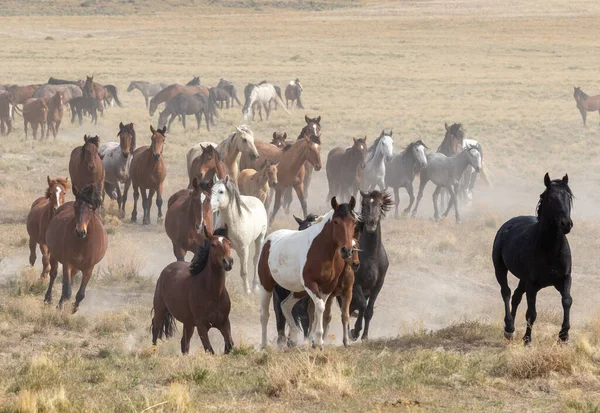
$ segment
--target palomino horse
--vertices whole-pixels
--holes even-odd
[[[255,140],[255,145],[259,155],[259,158],[251,157],[249,153],[242,153],[239,164],[240,170],[249,169],[253,169],[258,170],[263,163],[264,159],[272,163],[278,161],[281,151],[286,145],[287,133],[273,132],[272,139],[270,143]]]
[[[84,136],[84,144],[73,149],[70,156],[69,167],[69,172],[73,186],[80,188],[93,184],[103,192],[104,184],[105,170],[101,159],[98,152],[99,146],[99,136],[92,137]]]
[[[260,84],[251,84],[247,85],[244,91],[245,95],[245,102],[242,111],[244,120],[248,120],[250,108],[252,111],[252,118],[254,121],[255,113],[255,108],[258,108],[261,121],[263,120],[261,110],[261,106],[264,107],[266,114],[266,119],[269,120],[271,110],[270,107],[270,102],[274,100],[281,105],[287,114],[291,116],[288,110],[283,105],[283,103],[274,86],[271,84],[265,82]]]
[[[48,226],[56,211],[64,202],[64,197],[70,186],[67,179],[57,178],[52,181],[48,175],[47,179],[48,185],[45,196],[36,199],[32,205],[27,218],[27,229],[29,236],[29,247],[30,251],[29,262],[32,267],[35,263],[36,259],[36,246],[39,244],[40,251],[42,255],[42,262],[43,266],[41,274],[42,279],[50,273],[50,259],[46,242],[46,233]]]
[[[176,96],[181,93],[188,95],[193,95],[197,93],[201,93],[208,97],[210,96],[208,88],[200,85],[200,81],[198,77],[195,77],[184,86],[177,84],[171,84],[159,92],[150,100],[149,111],[150,116],[153,116],[161,102],[166,104]]]
[[[333,148],[328,154],[326,168],[327,177],[329,186],[328,200],[335,196],[343,202],[349,200],[351,196],[356,196],[359,186],[361,176],[365,166],[365,159],[367,151],[367,137],[357,139],[353,137],[353,145],[347,148],[339,147]]]
[[[267,207],[267,199],[270,193],[270,188],[277,186],[277,164],[271,164],[269,161],[265,160],[262,166],[258,170],[250,169],[245,169],[240,172],[239,179],[239,189],[241,194],[256,197]]]
[[[205,351],[215,354],[207,334],[210,328],[217,328],[223,336],[225,343],[224,353],[229,353],[233,346],[229,316],[231,304],[226,285],[226,272],[232,270],[233,260],[230,255],[230,243],[227,237],[227,227],[216,231],[212,234],[204,228],[205,243],[199,248],[191,264],[181,261],[175,262],[165,267],[157,281],[153,303],[152,336],[153,345],[164,335],[168,338],[172,336],[175,328],[175,318],[183,323],[183,333],[181,341],[181,350],[184,355],[189,352],[191,338],[196,327]]]
[[[224,179],[226,175],[226,167],[222,161],[219,153],[213,145],[209,145],[205,147],[201,147],[203,150],[201,154],[194,159],[190,168],[188,189],[192,188],[192,182],[195,178],[200,182],[213,183],[215,176],[219,179]]]
[[[152,98],[162,90],[169,85],[165,83],[152,83],[144,81],[132,81],[128,87],[127,92],[131,92],[136,89],[140,91],[144,97],[146,106],[148,109],[149,102],[149,98]]]
[[[584,128],[586,125],[587,112],[591,112],[598,111],[600,115],[600,95],[590,96],[583,92],[580,87],[574,87],[574,98],[576,101],[577,108],[579,109],[583,122]]]
[[[102,224],[102,220],[96,212],[101,203],[101,191],[93,185],[86,185],[80,192],[73,185],[73,192],[77,201],[66,203],[57,210],[47,229],[46,240],[50,255],[50,281],[44,301],[50,303],[52,299],[52,289],[57,273],[58,262],[62,264],[63,270],[63,286],[59,305],[61,309],[63,304],[71,298],[71,290],[72,276],[78,269],[83,273],[80,287],[72,311],[76,312],[85,295],[85,289],[92,275],[95,265],[99,263],[105,255],[108,245],[108,235]]]
[[[373,190],[378,188],[381,190],[387,189],[385,181],[387,164],[390,160],[393,154],[393,134],[392,130],[388,133],[382,130],[380,136],[376,139],[368,150],[365,161],[365,168],[361,176],[360,189],[367,191]]]
[[[412,208],[415,198],[413,188],[413,180],[420,170],[427,167],[427,156],[425,152],[426,145],[420,140],[409,143],[405,150],[397,154],[393,155],[385,170],[385,187],[393,187],[395,198],[395,217],[399,218],[398,212],[400,203],[399,192],[399,188],[405,188],[410,198],[409,204],[403,212],[404,215],[408,214]]]
[[[262,248],[258,268],[258,272],[261,285],[260,294],[261,307],[262,347],[267,346],[267,330],[270,303],[275,283],[294,293],[306,292],[315,304],[315,314],[310,336],[314,347],[323,347],[323,315],[328,298],[338,285],[339,277],[346,260],[352,257],[353,236],[356,219],[353,211],[356,201],[352,197],[349,204],[338,204],[335,197],[331,200],[332,211],[323,216],[322,220],[303,231],[281,230],[273,232],[266,238]],[[291,311],[298,299],[295,294],[291,294],[280,304],[291,329],[291,345],[296,343],[298,330]]]
[[[41,139],[43,138],[47,121],[48,113],[48,108],[45,102],[41,99],[31,98],[26,101],[23,105],[22,113],[23,113],[24,126],[25,138],[27,139],[28,135],[27,128],[28,123],[31,124],[33,135],[33,139],[37,140],[37,133],[39,126],[41,129]]]
[[[48,111],[47,122],[48,126],[46,132],[46,139],[48,139],[50,131],[52,131],[54,139],[56,139],[62,119],[63,115],[64,93],[59,91],[55,93],[55,95],[46,101],[48,107]]]
[[[231,107],[233,107],[234,103],[234,99],[237,104],[241,106],[241,103],[237,95],[237,90],[235,86],[232,82],[225,80],[221,78],[217,86],[217,88],[219,88],[223,89],[228,92],[231,98]]]
[[[63,103],[65,104],[69,102],[73,99],[77,97],[82,97],[83,95],[82,89],[78,86],[72,84],[54,85],[47,84],[42,86],[34,92],[33,97],[36,98],[41,98],[47,101],[54,96],[58,92],[63,92]]]
[[[236,126],[236,130],[221,142],[218,145],[211,142],[201,142],[190,149],[187,154],[188,174],[191,166],[194,159],[202,153],[202,148],[211,145],[216,147],[226,167],[231,179],[236,183],[239,173],[238,159],[241,153],[248,153],[251,158],[259,158],[259,154],[255,145],[253,131],[246,125]]]
[[[173,245],[173,251],[177,261],[184,261],[187,251],[197,251],[201,246],[205,239],[202,229],[205,226],[211,233],[213,229],[213,218],[211,208],[211,202],[210,191],[213,183],[202,183],[194,177],[191,184],[191,189],[182,189],[171,196],[168,201],[168,206],[165,218],[165,229]]]
[[[536,297],[539,290],[552,285],[562,296],[563,320],[558,339],[564,343],[569,340],[570,318],[570,309],[573,301],[570,292],[572,280],[571,276],[572,256],[567,236],[573,227],[571,215],[573,195],[569,187],[567,174],[561,179],[551,180],[547,172],[544,177],[545,190],[540,196],[537,207],[537,216],[521,216],[510,219],[499,228],[494,241],[492,255],[496,278],[500,286],[505,311],[504,332],[506,339],[512,339],[515,335],[514,319],[523,294],[526,294],[527,304],[526,318],[527,326],[523,339],[526,346],[531,342],[531,333],[536,317]],[[512,298],[512,310],[509,306],[511,291],[507,279],[508,270],[518,278],[519,282]]]
[[[223,180],[219,180],[215,183],[212,189],[211,201],[212,211],[217,213],[215,224],[216,228],[226,224],[230,230],[229,239],[240,260],[240,273],[244,289],[248,295],[251,291],[247,278],[249,253],[250,245],[254,244],[255,251],[252,269],[253,277],[253,288],[258,288],[258,283],[256,272],[261,245],[267,232],[267,213],[262,202],[255,197],[240,195],[238,188],[232,180],[227,177]]]
[[[194,115],[197,121],[198,130],[200,130],[202,118],[204,114],[207,130],[210,131],[210,114],[212,110],[210,106],[212,101],[209,97],[199,93],[193,95],[179,94],[169,101],[166,105],[164,110],[159,113],[158,128],[167,125],[167,131],[170,131],[170,126],[176,117],[181,117],[182,123],[185,130],[186,127],[186,115]]]
[[[143,214],[144,212],[143,222],[144,226],[150,224],[150,211],[154,194],[157,194],[156,204],[158,211],[157,222],[162,222],[162,207],[163,201],[162,197],[163,183],[166,177],[167,171],[162,153],[164,148],[166,128],[156,130],[150,125],[151,134],[151,145],[137,148],[134,152],[130,167],[130,177],[133,188],[134,204],[131,217],[132,222],[137,222],[137,204],[140,194],[141,189]]]
[[[285,191],[293,187],[297,195],[303,211],[304,216],[308,216],[308,210],[305,195],[304,177],[305,173],[305,165],[308,161],[318,172],[321,168],[321,160],[320,156],[321,146],[321,141],[317,138],[311,139],[305,135],[302,139],[297,140],[293,145],[286,146],[280,153],[278,161],[278,173],[277,177],[278,183],[275,187],[275,201],[273,210],[270,219],[270,223],[272,223],[281,205],[282,197]]]
[[[110,199],[117,201],[119,215],[122,219],[125,215],[125,205],[127,200],[128,192],[131,183],[129,177],[129,172],[131,163],[136,146],[136,135],[133,123],[125,125],[121,122],[119,125],[119,131],[117,135],[119,138],[119,142],[108,142],[104,144],[99,148],[99,152],[105,171],[104,187],[105,193],[109,195]],[[120,184],[124,183],[124,190],[121,192]]]
[[[297,77],[294,81],[290,81],[288,85],[286,86],[285,91],[286,105],[286,109],[288,106],[288,102],[292,101],[291,102],[291,107],[293,107],[295,100],[297,104],[297,108],[304,109],[304,108],[301,102],[301,92],[304,90]]]

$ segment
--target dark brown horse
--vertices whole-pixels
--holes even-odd
[[[46,234],[46,241],[50,255],[50,281],[44,301],[50,303],[52,299],[52,288],[57,275],[58,263],[62,263],[63,271],[63,286],[59,305],[61,309],[64,302],[71,299],[71,291],[72,275],[79,269],[82,273],[82,281],[73,308],[73,312],[77,311],[80,303],[84,299],[86,287],[92,275],[95,265],[99,263],[105,255],[108,245],[108,237],[100,217],[96,212],[101,202],[101,191],[93,185],[87,185],[80,192],[73,185],[73,192],[77,201],[66,203],[57,210],[54,217],[50,222]]]
[[[36,259],[36,246],[39,244],[40,251],[42,255],[42,260],[43,268],[41,274],[42,279],[50,273],[50,259],[46,242],[46,233],[48,226],[56,211],[64,202],[64,197],[70,186],[67,179],[57,178],[52,181],[48,175],[47,179],[48,185],[45,196],[36,199],[32,205],[27,218],[27,229],[29,236],[29,243],[30,253],[29,262],[32,267],[35,263]]]
[[[199,79],[196,77],[185,86],[174,84],[168,86],[155,95],[150,101],[149,110],[150,116],[153,116],[156,110],[161,103],[169,104],[167,103],[180,93],[187,95],[193,95],[199,93],[209,97],[210,93],[208,88],[199,84]]]
[[[349,200],[351,196],[356,196],[359,188],[360,179],[365,166],[365,159],[367,151],[367,136],[360,139],[353,138],[353,144],[350,148],[337,147],[333,148],[328,154],[326,168],[327,177],[329,186],[329,192],[326,200],[328,201],[334,196],[343,201]]]
[[[137,222],[137,204],[140,194],[141,188],[142,200],[142,206],[144,214],[143,221],[144,226],[150,224],[150,211],[153,197],[155,193],[157,194],[156,205],[158,209],[157,223],[162,221],[162,206],[163,202],[162,197],[163,183],[166,177],[167,172],[166,167],[162,153],[164,148],[166,128],[156,130],[150,125],[151,134],[151,145],[137,148],[134,152],[130,168],[130,177],[134,192],[134,205],[131,217],[132,222]]]
[[[59,91],[51,98],[46,102],[48,107],[48,116],[47,120],[48,126],[46,132],[46,139],[48,139],[50,130],[52,131],[54,139],[56,139],[62,119],[63,115],[64,93]]]
[[[77,115],[79,121],[79,125],[83,125],[83,115],[85,111],[91,116],[91,120],[96,126],[98,118],[98,112],[103,116],[104,109],[101,102],[94,98],[88,97],[77,97],[70,100],[69,103],[72,115],[71,120],[71,124],[73,124]]]
[[[45,102],[41,99],[31,98],[24,103],[22,113],[23,114],[25,138],[27,139],[28,135],[27,128],[28,123],[30,124],[33,132],[33,139],[36,140],[38,128],[41,128],[41,140],[44,136],[48,114],[48,108]]]
[[[83,188],[87,185],[93,184],[102,191],[104,187],[105,170],[101,159],[98,152],[99,146],[99,136],[92,137],[84,136],[84,145],[74,148],[71,153],[69,164],[69,172],[72,184],[78,188]]]
[[[212,183],[201,183],[198,179],[194,178],[191,184],[191,189],[182,189],[171,196],[168,201],[168,206],[165,218],[165,229],[173,245],[173,251],[177,261],[184,261],[186,253],[190,251],[194,252],[198,250],[206,238],[204,236],[202,229],[205,225],[209,232],[213,232],[213,218],[210,201]]]
[[[203,152],[193,160],[190,169],[188,190],[193,187],[192,182],[195,178],[200,182],[212,182],[216,174],[218,179],[224,179],[227,174],[226,168],[219,153],[214,146],[209,144],[205,147],[201,146]]]
[[[463,151],[463,147],[464,131],[460,123],[455,123],[450,126],[445,122],[445,129],[446,131],[445,136],[442,142],[438,148],[437,152],[441,153],[449,157],[457,154]]]
[[[223,336],[225,343],[224,353],[229,353],[233,347],[229,317],[231,303],[225,283],[226,279],[226,272],[231,270],[233,263],[231,256],[230,242],[227,238],[227,228],[219,229],[213,235],[204,227],[205,242],[198,251],[191,264],[180,261],[168,265],[162,272],[157,282],[154,299],[152,326],[152,341],[155,346],[158,338],[171,337],[175,328],[175,319],[181,321],[184,329],[181,341],[181,350],[184,355],[189,352],[190,341],[196,326],[205,351],[215,354],[207,334],[210,328],[217,328]]]
[[[591,112],[598,111],[600,115],[600,95],[589,96],[582,91],[580,87],[574,87],[574,99],[576,100],[576,104],[581,114],[583,122],[584,128],[586,125],[587,112]]]

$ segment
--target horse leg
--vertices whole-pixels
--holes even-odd
[[[182,116],[182,124],[185,131],[186,128],[186,116],[184,113]]]
[[[268,108],[265,104],[265,109],[267,121],[269,120],[270,116],[271,109],[270,106],[270,102]]]
[[[42,263],[43,267],[41,275],[41,278],[45,278],[49,273],[50,269],[50,254],[47,246],[45,243],[41,243],[39,248],[42,255]]]
[[[262,249],[262,244],[266,235],[263,233],[254,241],[254,245],[255,249],[253,263],[254,264],[253,269],[253,291],[257,292],[260,282],[258,278],[258,264],[260,256]]]
[[[286,320],[285,316],[282,311],[281,306],[281,299],[280,295],[282,291],[276,286],[274,290],[273,299],[273,306],[276,322],[277,334],[278,332],[277,342],[278,346],[282,346],[285,342],[285,332]]]
[[[53,127],[53,135],[55,141],[58,133],[61,122],[60,120],[58,121],[56,121],[55,125]]]
[[[73,307],[73,313],[77,312],[77,311],[82,300],[84,300],[86,287],[92,275],[93,271],[93,267],[83,271],[82,276],[80,287],[76,295],[76,300]]]
[[[457,197],[455,190],[452,186],[448,188],[448,189],[450,196],[450,198],[448,206],[444,214],[445,218],[448,214],[453,204],[455,210],[455,214],[456,222],[459,223],[461,222],[460,213],[459,215]]]
[[[293,315],[292,311],[295,305],[300,299],[294,296],[294,294],[292,291],[286,298],[281,301],[280,307],[285,318],[287,322],[290,327],[290,331],[288,339],[288,347],[295,347],[298,342],[298,337],[299,329],[297,325],[296,321]]]
[[[324,342],[323,337],[323,316],[325,309],[325,304],[329,297],[329,294],[323,294],[319,292],[319,287],[314,281],[305,286],[307,292],[313,301],[315,306],[314,315],[314,323],[315,327],[311,329],[312,333],[312,344],[313,348],[319,347],[322,351]]]
[[[184,261],[185,259],[186,252],[179,244],[172,241],[174,255],[175,255],[177,261]]]
[[[342,292],[341,307],[341,318],[343,329],[343,343],[346,348],[349,343],[349,325],[350,315],[349,311],[352,298],[352,292],[354,281],[352,275],[352,282],[346,285]]]
[[[194,114],[195,117],[197,122],[197,127],[198,131],[200,131],[201,121],[201,113],[203,112],[199,112]]]
[[[214,351],[211,345],[208,334],[208,329],[203,323],[201,320],[197,320],[196,323],[196,327],[204,348],[205,352],[210,352],[208,353],[214,354]]]
[[[427,183],[427,179],[421,173],[420,180],[419,191],[417,197],[416,204],[414,208],[412,213],[412,217],[415,217],[421,200],[423,196],[423,192],[424,188]]]
[[[147,194],[146,189],[141,189],[142,206],[143,212],[143,222],[142,220],[143,225],[145,225],[149,224],[149,220],[147,217]]]
[[[24,131],[26,140],[28,139],[27,124],[28,123],[26,119],[24,117]],[[33,122],[32,124],[32,130],[33,128]],[[35,136],[34,139],[35,141]]]
[[[125,181],[124,186],[123,193],[122,191],[121,205],[119,208],[119,217],[124,219],[125,215],[125,208],[127,200],[129,188],[131,184],[131,182],[129,179]]]
[[[400,201],[399,194],[399,189],[398,187],[394,187],[393,189],[394,193],[395,207],[395,218],[397,219],[399,218],[399,214],[398,213]],[[406,210],[404,212],[406,215]]]
[[[170,132],[170,128],[172,123],[176,117],[176,115],[174,114],[172,114],[168,122],[167,127],[167,132]]]
[[[292,187],[288,187],[285,189],[284,196],[284,201],[283,199],[284,209],[287,216],[290,212],[290,208],[293,201],[293,191]]]
[[[437,222],[439,219],[439,215],[438,204],[437,202],[439,194],[442,188],[441,186],[437,186],[433,193],[432,197],[434,209],[434,218]]]
[[[36,255],[37,241],[31,237],[30,237],[29,241],[29,245],[30,253],[29,260],[30,266],[34,266],[36,259]]]
[[[570,320],[570,310],[572,303],[572,298],[570,293],[571,281],[571,275],[564,279],[562,283],[555,285],[555,287],[559,292],[561,294],[563,311],[563,320],[560,332],[559,333],[559,341],[565,342],[569,340]]]
[[[148,95],[147,97],[144,93],[145,104],[147,109],[149,106],[149,102]]]
[[[305,199],[304,192],[304,187],[303,182],[299,184],[294,186],[294,190],[295,190],[302,208],[304,218],[308,215],[307,203]]]
[[[193,335],[195,326],[194,325],[194,324],[189,323],[191,324],[184,324],[183,327],[183,332],[181,340],[181,350],[182,354],[188,354],[189,352],[190,345],[190,341]]]
[[[352,341],[356,341],[358,338],[362,329],[362,326],[364,314],[367,307],[367,300],[364,295],[361,285],[355,285],[353,288],[352,295],[357,305],[358,309],[358,315],[355,324],[354,329],[350,329],[350,337]]]
[[[224,354],[229,354],[232,349],[234,345],[233,339],[232,338],[230,322],[229,318],[227,318],[223,324],[218,328],[222,335],[224,340]]]
[[[332,318],[331,311],[331,307],[334,300],[334,294],[331,294],[328,298],[325,305],[325,309],[323,315],[323,337],[326,338],[328,334],[328,329]]]
[[[52,301],[52,291],[54,282],[57,276],[58,267],[58,263],[56,259],[53,259],[51,255],[50,258],[50,279],[47,291],[45,295],[44,302],[47,303],[51,303]]]
[[[527,302],[528,306],[526,314],[527,326],[525,335],[523,338],[525,346],[531,343],[531,334],[533,326],[537,317],[536,306],[536,298],[538,290],[537,288],[531,285],[528,285],[529,288],[526,288],[526,294]]]
[[[282,192],[285,190],[278,186],[275,190],[275,197],[273,210],[270,217],[269,222],[269,226],[272,224],[277,213],[281,206],[281,202]]]
[[[247,278],[248,270],[248,266],[249,252],[247,246],[242,246],[241,251],[237,251],[240,259],[240,275],[242,279],[242,284],[246,294],[250,294],[251,292]]]
[[[267,335],[267,331],[269,316],[269,307],[271,299],[273,293],[265,290],[261,283],[260,290],[260,304],[261,306],[260,311],[261,333],[261,348],[266,348],[268,340]]]
[[[133,194],[134,204],[132,212],[131,219],[132,223],[137,221],[137,206],[138,200],[140,196],[139,191],[139,189],[137,185],[133,184]]]
[[[373,289],[368,299],[368,303],[364,314],[365,320],[365,325],[363,333],[361,340],[365,341],[368,340],[369,329],[370,323],[374,313],[374,305],[377,298],[382,288],[383,284],[383,280],[380,280]]]
[[[63,302],[70,300],[71,296],[72,272],[71,267],[67,264],[63,264],[63,275],[62,284],[63,284],[61,297],[59,303],[59,307],[62,311]]]
[[[149,224],[151,223],[150,214],[152,202],[153,199],[156,191],[153,189],[149,189],[148,191],[147,206],[147,223]],[[157,223],[161,223],[161,217],[157,217]],[[157,201],[159,197],[157,196]],[[157,207],[158,205],[158,201],[157,203]]]
[[[158,211],[157,219],[157,223],[161,223],[163,220],[162,207],[163,203],[162,194],[162,184],[160,184],[157,190],[157,195],[156,204]],[[153,194],[150,197],[150,203],[152,198]],[[150,208],[150,204],[149,205],[149,210]]]
[[[582,118],[583,122],[583,126],[586,127],[586,123],[587,113],[585,109],[580,109],[580,111]]]

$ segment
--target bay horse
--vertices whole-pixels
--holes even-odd
[[[292,101],[291,102],[291,107],[293,107],[295,100],[298,109],[304,109],[304,108],[301,102],[301,92],[304,90],[298,78],[294,80],[289,82],[285,89],[286,107],[288,107],[288,102]]]
[[[239,184],[240,193],[243,195],[253,196],[257,198],[267,207],[267,199],[270,193],[270,188],[274,187],[278,184],[277,177],[277,164],[272,164],[268,161],[266,159],[258,171],[253,169],[245,169],[240,172],[238,185]]]
[[[326,169],[329,191],[326,200],[330,200],[334,196],[343,202],[350,199],[351,196],[356,196],[361,178],[362,173],[365,167],[365,159],[367,151],[367,137],[362,138],[353,138],[353,145],[347,148],[337,146],[329,151],[327,159]]]
[[[149,98],[153,97],[162,90],[169,85],[165,83],[152,83],[145,81],[132,81],[128,87],[127,92],[131,92],[136,89],[140,91],[144,97],[145,101],[146,109],[149,105]]]
[[[50,259],[48,249],[46,242],[46,234],[48,226],[56,211],[64,202],[65,195],[70,186],[67,178],[61,178],[51,179],[47,176],[48,187],[44,197],[37,198],[33,203],[28,214],[26,226],[29,237],[29,247],[30,251],[29,262],[32,267],[35,263],[36,259],[36,248],[38,244],[42,257],[42,267],[41,278],[45,278],[50,273]]]
[[[357,340],[362,329],[363,317],[365,324],[361,340],[368,340],[370,322],[373,316],[375,302],[382,288],[389,265],[388,257],[383,243],[381,231],[381,222],[387,212],[391,209],[393,203],[390,193],[375,190],[367,193],[361,191],[361,219],[356,226],[356,230],[361,248],[358,253],[360,267],[354,273],[354,282],[349,312],[353,313],[358,309],[358,316],[354,328],[350,332],[351,340]]]
[[[565,342],[569,340],[570,318],[570,309],[572,304],[571,289],[571,274],[572,260],[570,247],[567,237],[573,226],[571,215],[573,194],[568,184],[567,174],[561,179],[551,180],[547,172],[544,177],[545,190],[540,196],[535,216],[521,216],[513,218],[502,225],[496,235],[493,246],[492,257],[496,278],[500,286],[505,311],[504,324],[504,334],[507,339],[512,339],[515,335],[514,321],[518,307],[524,293],[527,300],[526,320],[528,324],[523,338],[525,346],[531,342],[531,332],[537,316],[536,309],[536,296],[539,290],[552,285],[562,296],[563,320],[559,336],[560,341]],[[508,270],[520,280],[511,300],[511,291],[507,279]]]
[[[43,138],[47,121],[48,113],[48,107],[42,99],[31,98],[24,103],[22,111],[24,124],[25,139],[28,139],[27,125],[30,124],[33,132],[33,139],[36,140],[38,128],[41,128],[41,139]]]
[[[77,311],[81,302],[84,298],[86,287],[92,275],[95,265],[99,263],[105,255],[108,245],[108,235],[102,224],[102,220],[96,212],[101,203],[101,190],[93,185],[86,185],[80,192],[74,184],[73,191],[76,198],[74,202],[65,203],[57,210],[48,227],[46,234],[46,241],[50,255],[50,281],[45,297],[45,302],[52,303],[52,289],[57,273],[58,262],[62,264],[63,270],[63,286],[59,306],[62,310],[63,303],[71,299],[71,290],[72,276],[78,269],[83,273],[80,287],[76,295],[76,300],[73,307],[73,313]]]
[[[229,353],[234,345],[232,338],[229,316],[231,304],[226,285],[226,273],[232,269],[233,263],[230,250],[230,242],[227,237],[227,226],[212,233],[204,227],[205,242],[199,249],[191,264],[180,261],[167,265],[158,278],[153,301],[152,342],[155,346],[158,338],[171,337],[176,327],[175,319],[183,323],[183,333],[181,341],[181,350],[183,354],[189,353],[190,341],[196,327],[205,351],[214,354],[208,335],[209,328],[217,328],[223,336],[225,343],[225,354]]]
[[[584,128],[586,125],[587,112],[592,112],[597,111],[600,115],[600,95],[590,96],[583,92],[580,87],[574,87],[574,98],[576,101],[576,105],[580,112],[583,122]]]
[[[255,140],[254,144],[259,155],[258,157],[253,157],[248,153],[242,153],[240,158],[239,165],[240,170],[247,169],[251,169],[258,170],[263,163],[264,159],[272,163],[277,163],[281,153],[281,151],[286,145],[287,133],[273,132],[271,143]]]
[[[194,115],[197,121],[198,130],[200,130],[202,118],[204,114],[207,130],[210,131],[210,126],[209,122],[210,118],[210,111],[211,111],[209,98],[200,93],[192,95],[179,94],[169,101],[166,105],[164,110],[159,113],[158,128],[167,125],[167,131],[170,131],[170,126],[176,117],[181,117],[184,130],[186,127],[186,115]]]
[[[253,288],[258,288],[258,282],[256,272],[261,245],[267,232],[267,213],[262,202],[254,197],[241,195],[236,185],[227,175],[225,179],[217,181],[212,187],[211,204],[213,213],[217,213],[215,224],[216,228],[227,224],[229,231],[229,237],[232,246],[240,259],[240,274],[243,286],[248,295],[251,291],[247,278],[248,274],[248,263],[251,245],[254,244],[254,258],[252,267],[253,283]]]
[[[46,135],[46,139],[48,139],[50,131],[52,131],[55,141],[59,130],[63,115],[64,93],[59,91],[46,101],[48,108],[47,124]]]
[[[219,153],[214,146],[209,144],[205,147],[200,146],[203,150],[201,154],[194,159],[190,168],[188,189],[192,189],[192,182],[195,178],[200,182],[205,182],[212,183],[216,177],[218,179],[224,179],[227,174],[225,165],[222,161]]]
[[[217,86],[217,88],[219,88],[223,89],[227,91],[231,97],[231,107],[233,107],[234,103],[234,99],[240,107],[242,105],[237,95],[237,90],[234,84],[231,82],[221,78]]]
[[[361,176],[360,189],[364,191],[369,191],[377,189],[386,190],[385,178],[387,165],[393,154],[393,133],[392,129],[388,134],[383,129],[380,135],[368,149],[365,161],[365,168]]]
[[[52,85],[75,85],[79,87],[79,88],[83,88],[85,81],[81,80],[75,81],[61,79],[57,79],[53,77],[50,77],[47,83],[47,84]]]
[[[183,189],[175,193],[169,198],[167,210],[165,217],[165,229],[167,234],[171,240],[173,247],[173,251],[177,261],[184,261],[187,251],[195,252],[201,247],[205,239],[202,229],[206,227],[210,233],[213,229],[213,219],[211,207],[211,198],[210,194],[212,183],[201,182],[195,178],[191,181],[191,189]]]
[[[410,198],[408,206],[403,210],[403,215],[407,214],[411,211],[415,198],[413,188],[413,182],[416,175],[423,169],[427,167],[427,156],[425,151],[428,147],[420,140],[412,142],[401,152],[392,156],[385,170],[385,183],[384,187],[390,187],[394,189],[395,203],[395,218],[399,218],[398,212],[400,203],[399,188],[405,188]]]
[[[245,98],[245,102],[242,111],[244,120],[248,120],[249,116],[249,111],[252,110],[252,118],[254,121],[255,113],[255,108],[258,108],[261,121],[263,120],[262,115],[261,106],[265,109],[266,115],[266,119],[269,120],[271,110],[270,107],[270,102],[273,100],[282,106],[282,107],[287,114],[291,116],[290,112],[283,106],[283,103],[275,88],[271,83],[262,82],[259,84],[248,84],[244,90]]]
[[[165,141],[166,127],[156,130],[150,125],[151,137],[151,145],[137,148],[134,152],[130,167],[130,177],[133,188],[134,204],[131,217],[132,222],[137,222],[137,204],[141,189],[142,201],[142,206],[144,215],[143,220],[143,225],[150,225],[150,211],[154,194],[157,193],[156,205],[158,210],[157,223],[162,222],[162,208],[163,202],[162,195],[163,185],[167,172],[163,154],[164,145]]]
[[[149,111],[150,116],[153,116],[156,110],[161,103],[167,103],[176,96],[181,93],[188,95],[193,95],[197,93],[200,93],[208,97],[210,96],[209,89],[206,87],[200,85],[199,77],[195,77],[185,86],[177,84],[171,84],[159,92],[150,100]]]
[[[72,184],[78,188],[83,188],[87,185],[95,185],[102,192],[104,189],[105,170],[101,159],[98,152],[99,146],[99,136],[92,137],[84,134],[84,144],[73,149],[70,156],[69,167],[69,173]]]
[[[314,347],[323,347],[323,315],[328,298],[338,285],[339,276],[346,260],[352,257],[353,236],[356,219],[354,214],[355,200],[352,196],[349,204],[338,204],[335,197],[330,201],[333,210],[324,215],[322,220],[303,231],[281,230],[273,232],[266,238],[261,250],[258,271],[260,282],[260,292],[262,337],[261,344],[263,348],[267,346],[267,330],[270,303],[275,283],[294,293],[306,292],[315,304],[314,321],[310,336]],[[291,294],[280,304],[291,329],[291,345],[296,343],[298,330],[291,311],[298,299],[295,294]]]
[[[104,187],[105,192],[112,200],[116,200],[118,205],[119,215],[122,219],[125,215],[125,209],[129,188],[131,184],[129,171],[134,152],[136,148],[136,135],[133,123],[125,125],[120,121],[117,137],[119,137],[119,142],[108,142],[102,145],[99,149],[99,154],[105,170]],[[121,192],[120,184],[124,184],[124,188]]]

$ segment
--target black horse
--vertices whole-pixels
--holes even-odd
[[[514,319],[523,294],[526,294],[528,308],[526,313],[527,327],[523,340],[526,345],[531,342],[531,331],[536,319],[536,297],[538,290],[553,285],[561,295],[564,314],[559,339],[564,342],[569,339],[571,297],[570,293],[571,283],[571,252],[566,235],[571,231],[573,224],[570,216],[573,195],[568,185],[568,176],[566,175],[560,180],[551,180],[547,172],[544,178],[545,190],[540,196],[537,208],[537,216],[519,216],[507,221],[499,230],[494,241],[492,255],[496,278],[500,286],[505,308],[505,324],[504,333],[507,340],[515,337]],[[512,298],[512,309],[508,308],[511,292],[507,279],[508,270],[520,280]]]

